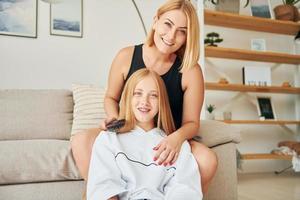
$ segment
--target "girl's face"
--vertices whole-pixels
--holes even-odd
[[[153,27],[154,29],[154,42],[156,46],[162,53],[166,54],[170,54],[175,52],[186,42],[187,34],[187,20],[185,14],[180,10],[171,10],[161,15],[155,22]]]
[[[137,125],[147,131],[152,129],[153,127],[154,129],[154,117],[157,115],[158,111],[159,104],[158,89],[156,83],[151,76],[147,76],[138,83],[135,88],[134,91],[131,104],[134,115],[137,121]]]

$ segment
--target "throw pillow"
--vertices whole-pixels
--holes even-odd
[[[97,87],[90,85],[77,84],[73,84],[72,87],[74,104],[73,117],[73,123],[72,127],[71,136],[86,129],[99,127],[101,120],[105,119],[106,115],[104,109],[104,103],[105,89],[103,88]]]

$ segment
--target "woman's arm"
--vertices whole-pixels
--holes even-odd
[[[108,121],[105,122],[107,123],[112,120],[110,119],[118,118],[119,112],[119,103],[120,99],[123,89],[125,79],[128,73],[134,48],[132,47],[127,47],[120,50],[114,59],[111,66],[108,79],[107,89],[104,100],[104,106]]]
[[[198,65],[193,68],[183,73],[182,78],[182,83],[184,92],[183,103],[183,109],[182,126],[176,131],[178,134],[183,136],[184,140],[192,139],[198,132],[200,124],[200,114],[204,99],[204,84],[203,75],[201,69],[199,65]]]
[[[184,71],[182,77],[182,87],[184,91],[183,104],[183,109],[182,126],[157,145],[155,149],[157,150],[155,155],[154,160],[158,160],[158,164],[162,164],[167,165],[176,161],[182,144],[184,140],[190,139],[196,135],[198,131],[200,124],[200,114],[203,103],[204,97],[204,84],[203,77],[201,69],[199,65],[198,65],[193,68]]]

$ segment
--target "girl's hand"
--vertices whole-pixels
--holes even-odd
[[[154,161],[158,161],[156,162],[160,165],[162,164],[165,166],[174,164],[178,158],[181,147],[182,144],[184,140],[177,134],[176,133],[172,133],[162,140],[157,146],[152,149],[156,151],[157,151],[154,157]]]
[[[107,129],[106,125],[111,122],[117,119],[114,117],[109,117],[105,119],[106,120],[101,121],[100,125],[100,129],[104,130],[108,130]]]

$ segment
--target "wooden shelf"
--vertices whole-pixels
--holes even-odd
[[[296,94],[300,95],[300,88],[295,87],[291,87],[271,86],[254,86],[239,84],[222,84],[210,82],[206,82],[205,84],[205,88],[208,90],[215,90],[232,91],[249,92],[268,93],[279,93],[292,94]]]
[[[268,125],[272,124],[277,125],[286,125],[290,124],[290,125],[294,124],[296,125],[300,125],[300,121],[292,120],[218,120],[220,121],[231,124],[263,124]]]
[[[255,51],[239,49],[230,48],[216,47],[207,46],[206,48],[205,46],[205,56],[208,57],[220,58],[231,59],[243,60],[267,62],[277,63],[296,64],[300,64],[300,55],[287,54],[274,52],[269,52]]]
[[[300,29],[300,23],[270,19],[255,17],[250,16],[240,15],[229,13],[213,11],[209,10],[205,10],[204,13],[204,23],[208,25],[213,25],[226,27],[233,28],[248,30],[266,32],[280,34],[292,35],[296,35]]]
[[[246,160],[263,159],[273,159],[288,160],[292,160],[292,156],[288,155],[283,155],[273,154],[269,153],[271,154],[242,154],[242,155],[241,159]]]

